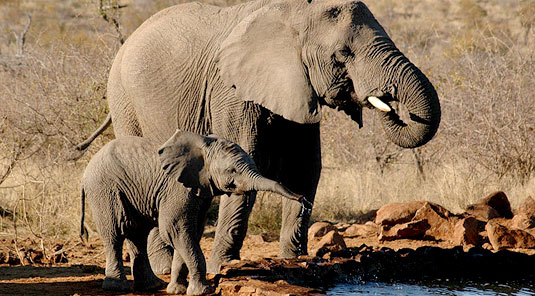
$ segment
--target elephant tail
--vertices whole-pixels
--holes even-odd
[[[89,136],[86,140],[79,144],[75,147],[75,151],[68,156],[66,160],[76,160],[82,157],[87,149],[94,140],[100,135],[110,126],[112,122],[112,118],[111,113],[109,113],[104,121],[93,133],[93,134]]]
[[[85,191],[83,186],[82,185],[81,194],[81,210],[80,229],[80,238],[83,244],[86,244],[88,240],[88,233],[87,229],[84,225],[85,215]]]

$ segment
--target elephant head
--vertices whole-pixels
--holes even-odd
[[[168,174],[174,176],[186,187],[198,190],[200,196],[212,196],[224,193],[236,193],[241,194],[252,191],[268,191],[276,193],[293,200],[300,201],[304,200],[301,195],[292,192],[280,183],[264,177],[259,173],[254,162],[249,155],[236,144],[223,138],[213,135],[206,137],[190,132],[177,130],[169,140],[161,146],[158,152],[163,170]]]
[[[315,123],[321,120],[321,106],[325,105],[345,112],[361,125],[361,107],[376,108],[380,114],[387,136],[400,147],[413,148],[424,144],[434,137],[439,125],[441,114],[439,101],[436,91],[425,75],[400,52],[365,4],[359,1],[329,0],[283,0],[273,2],[256,11],[241,21],[221,44],[217,57],[218,65],[222,79],[230,87],[234,88],[237,97],[257,103],[289,120],[301,123]],[[409,114],[408,123],[401,120],[399,114],[390,106],[395,101],[405,106]]]

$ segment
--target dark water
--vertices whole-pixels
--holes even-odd
[[[465,296],[474,296],[507,295],[522,296],[535,295],[535,285],[531,284],[500,283],[490,284],[484,284],[469,282],[452,282],[443,280],[430,283],[417,284],[399,283],[390,283],[372,282],[356,281],[353,283],[346,283],[340,284],[334,287],[327,292],[328,295],[336,296],[349,295],[392,295],[415,296],[440,295]]]

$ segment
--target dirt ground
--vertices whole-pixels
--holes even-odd
[[[7,264],[6,254],[11,250],[13,255],[15,241],[8,239],[0,239],[0,256],[4,256],[0,268],[0,295],[166,295],[165,288],[156,293],[129,293],[125,294],[102,291],[101,286],[104,277],[105,259],[103,245],[98,237],[92,237],[87,245],[83,245],[79,240],[68,241],[55,245],[47,250],[46,256],[42,256],[39,242],[28,238],[17,240],[18,249],[24,248],[27,253],[24,264]],[[274,258],[278,257],[279,245],[278,241],[266,241],[259,235],[250,235],[245,239],[242,251],[242,259],[258,260],[264,257]],[[401,248],[409,248],[413,249],[423,246],[436,246],[444,248],[450,248],[454,246],[443,242],[404,240],[388,242],[379,242],[376,237],[361,237],[357,238],[346,238],[347,247],[357,247],[363,244],[370,246],[383,246],[397,250]],[[205,254],[208,255],[213,241],[213,233],[209,232],[202,240],[201,244]],[[170,277],[163,274],[162,279],[168,282]],[[313,248],[315,241],[311,240],[308,248]],[[40,263],[30,263],[31,258]],[[127,255],[126,248],[123,254],[124,259]],[[131,274],[127,278],[132,281]],[[124,264],[129,267],[129,261]],[[128,267],[127,274],[131,273]]]

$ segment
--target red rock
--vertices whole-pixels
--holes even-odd
[[[490,206],[496,210],[500,216],[505,218],[510,219],[514,216],[513,215],[511,208],[510,203],[505,193],[501,191],[497,191],[492,193],[483,200],[482,203]]]
[[[474,205],[469,205],[466,209],[466,214],[483,220],[486,221],[499,217],[499,215],[497,211],[491,207],[487,205],[479,204],[472,204]]]
[[[456,245],[468,246],[469,245],[474,245],[474,246],[478,244],[480,239],[479,237],[478,228],[479,224],[478,220],[472,217],[469,217],[458,221],[455,225],[452,240]]]
[[[399,239],[409,239],[407,238],[415,239],[422,238],[430,226],[426,219],[422,219],[424,220],[413,221],[402,224],[398,224],[388,229],[386,225],[381,228],[381,232],[379,236],[379,240],[383,241],[387,241]]]
[[[511,220],[511,227],[517,229],[526,230],[535,227],[535,216],[529,216],[525,213],[517,213]]]
[[[415,214],[417,210],[421,208],[425,203],[425,201],[412,201],[414,202],[400,203],[392,203],[385,205],[378,210],[376,214],[375,223],[378,225],[393,225],[397,224],[404,223],[411,221]]]
[[[322,237],[326,234],[331,231],[336,230],[336,227],[331,224],[332,223],[324,222],[317,222],[310,226],[310,227],[308,231],[308,236],[309,238]]]
[[[492,246],[495,250],[499,250],[509,248],[515,248],[530,249],[535,248],[535,237],[529,233],[522,230],[512,230],[495,222],[490,221],[486,226],[487,235]]]
[[[311,255],[320,257],[324,254],[328,252],[339,252],[346,249],[347,247],[343,238],[336,230],[332,230],[323,237],[315,246],[311,254]]]
[[[425,202],[423,206],[416,212],[413,218],[413,221],[423,220],[426,219],[429,225],[429,229],[426,231],[426,235],[434,238],[438,240],[451,240],[455,222],[448,219],[450,217],[454,215],[446,209],[439,205],[433,203]]]
[[[363,225],[361,224],[354,224],[350,226],[343,232],[343,236],[346,237],[368,236],[373,236],[378,234],[379,232],[379,228],[376,224],[372,223],[368,223]]]
[[[499,217],[509,219],[513,218],[513,212],[512,214],[510,203],[505,193],[501,191],[497,191],[492,193],[478,203],[471,205],[467,207],[467,212],[475,216],[488,220]],[[491,207],[494,211],[493,211],[485,206]]]

